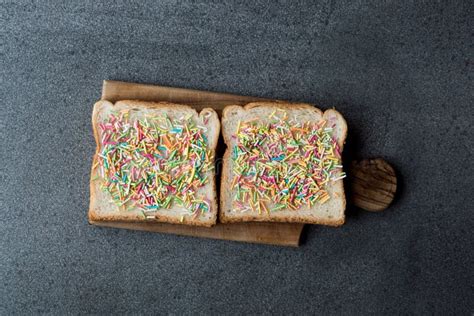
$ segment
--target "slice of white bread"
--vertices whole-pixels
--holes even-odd
[[[214,168],[210,168],[202,177],[207,176],[207,180],[195,189],[195,196],[207,201],[209,209],[204,212],[194,213],[177,203],[171,202],[168,208],[157,208],[150,210],[139,207],[132,201],[127,202],[125,206],[120,206],[113,200],[110,192],[100,187],[106,181],[100,169],[98,156],[104,146],[102,142],[103,132],[99,125],[108,121],[111,114],[117,115],[122,112],[128,113],[128,121],[133,129],[133,123],[138,119],[162,117],[168,117],[170,121],[177,120],[187,117],[202,130],[202,134],[207,137],[207,149],[211,153],[208,158],[214,167],[215,150],[217,145],[220,129],[220,121],[215,111],[210,108],[202,109],[200,113],[188,106],[161,102],[160,103],[124,100],[113,104],[108,101],[99,101],[94,106],[92,118],[93,131],[97,146],[91,173],[89,219],[90,223],[99,221],[156,222],[163,222],[201,226],[211,226],[216,223],[218,210]],[[187,171],[186,178],[191,171]],[[193,178],[193,173],[189,179]]]
[[[267,207],[270,211],[260,213],[253,210],[242,212],[233,204],[237,191],[234,181],[233,160],[231,156],[237,141],[236,133],[242,121],[257,120],[258,124],[265,124],[270,123],[272,115],[276,111],[286,112],[289,120],[293,119],[297,123],[327,121],[327,126],[333,126],[332,136],[338,144],[341,154],[347,133],[347,123],[340,113],[332,109],[323,112],[314,106],[307,104],[294,104],[275,102],[257,102],[241,106],[229,106],[224,109],[222,117],[222,134],[227,147],[223,160],[221,183],[219,219],[223,223],[250,221],[295,222],[302,223],[321,224],[333,226],[341,226],[345,220],[345,211],[346,203],[342,179],[328,182],[325,188],[329,195],[330,199],[321,204],[317,202],[311,206],[304,204],[298,209],[283,208],[275,211],[273,201]]]

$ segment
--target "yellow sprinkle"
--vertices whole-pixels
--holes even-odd
[[[287,160],[292,157],[292,156],[298,152],[299,151],[295,150],[293,151],[282,160],[283,161]]]
[[[261,204],[266,213],[269,214],[269,212],[267,208],[263,202],[261,202]]]
[[[249,203],[252,210],[253,212],[255,209],[255,208],[253,204],[251,199],[249,199]]]
[[[192,182],[192,180],[194,177],[196,169],[194,167],[192,170],[192,173],[190,177],[187,182],[190,183]]]
[[[330,199],[330,196],[326,193],[322,198],[320,201],[321,204],[323,204]]]
[[[95,163],[94,163],[92,168],[94,169],[99,165],[99,161],[97,159]]]
[[[307,167],[307,165],[305,161],[300,161],[297,163],[303,167]]]
[[[231,185],[231,189],[233,189],[235,186],[237,182],[238,176],[234,176],[234,178]]]

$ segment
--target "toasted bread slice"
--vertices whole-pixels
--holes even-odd
[[[344,215],[346,203],[342,178],[344,176],[340,159],[347,132],[346,122],[340,113],[332,109],[323,112],[314,106],[307,104],[294,104],[275,102],[259,102],[248,104],[244,106],[229,106],[224,109],[222,117],[222,134],[227,147],[223,160],[221,183],[219,220],[224,223],[250,221],[295,222],[338,226],[343,224],[345,219]],[[276,202],[278,196],[271,194],[279,191],[265,191],[265,186],[255,190],[264,193],[260,196],[256,194],[256,201],[251,198],[246,201],[247,196],[237,189],[246,188],[252,193],[252,186],[262,182],[261,178],[266,171],[262,164],[253,164],[254,168],[249,169],[254,176],[247,180],[239,188],[239,172],[234,170],[241,168],[235,159],[240,155],[244,155],[239,163],[244,162],[247,166],[254,161],[245,159],[250,155],[259,155],[260,145],[268,149],[272,144],[265,144],[265,140],[271,140],[279,146],[279,142],[271,138],[271,130],[265,128],[265,124],[269,129],[276,125],[267,125],[275,121],[278,115],[288,117],[289,122],[287,126],[297,127],[304,123],[308,126],[320,126],[315,124],[322,124],[330,130],[333,146],[338,148],[337,160],[338,172],[322,189],[327,193],[328,197],[323,196],[318,200],[291,206]],[[257,147],[250,144],[242,151],[235,153],[240,138],[237,134],[243,122],[249,122],[255,126],[264,126],[264,132],[260,133],[261,141]],[[269,165],[268,170],[278,165],[279,161],[271,161],[281,159],[285,156],[269,159],[270,155],[259,156],[259,161]],[[304,148],[298,150],[295,158],[299,155],[305,156]],[[283,135],[287,132],[288,137],[293,137],[288,128],[280,137],[287,137]],[[311,179],[303,179],[301,183],[308,183]],[[298,163],[299,159],[292,159],[292,163]],[[305,169],[306,175],[314,171]],[[270,198],[262,196],[264,194],[271,195]],[[283,189],[284,185],[278,188],[277,190]],[[267,181],[268,186],[274,185]],[[286,179],[279,179],[276,181],[283,181]],[[250,153],[246,151],[250,147]]]
[[[93,131],[97,145],[91,173],[89,219],[91,223],[99,221],[163,222],[201,226],[213,226],[216,222],[218,209],[216,197],[214,159],[220,128],[220,122],[215,110],[208,108],[204,109],[199,113],[188,106],[168,103],[160,103],[124,100],[113,104],[108,101],[99,101],[94,106],[92,118]],[[137,138],[124,143],[121,133]],[[119,152],[118,145],[125,144],[126,151]],[[107,156],[114,156],[112,164]],[[118,119],[121,125],[113,126]],[[191,144],[196,139],[202,142]],[[117,171],[120,177],[115,176]]]

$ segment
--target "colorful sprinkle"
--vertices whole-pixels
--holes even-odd
[[[159,209],[169,209],[175,204],[185,208],[195,215],[199,215],[210,210],[210,204],[202,197],[198,195],[197,190],[208,182],[207,172],[214,168],[213,162],[214,158],[213,153],[208,148],[207,138],[190,116],[172,120],[168,117],[150,116],[143,119],[130,120],[128,109],[110,115],[106,121],[99,124],[102,143],[102,148],[98,155],[99,176],[103,181],[100,188],[109,193],[116,204],[128,208],[133,206],[138,207],[145,212],[154,212]],[[146,218],[155,218],[148,213],[144,213]]]
[[[232,165],[234,177],[231,186],[237,192],[234,199],[234,208],[243,212],[250,210],[260,214],[264,212],[268,213],[284,209],[291,209],[296,210],[305,205],[311,206],[317,203],[323,204],[329,200],[330,196],[327,190],[327,185],[331,182],[340,180],[346,176],[342,170],[340,150],[336,140],[333,134],[334,126],[328,126],[327,122],[323,120],[316,122],[297,122],[293,120],[288,121],[286,111],[280,109],[268,115],[269,123],[263,123],[256,118],[246,121],[238,122],[235,136],[236,144],[232,149]]]

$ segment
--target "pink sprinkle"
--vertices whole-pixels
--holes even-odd
[[[146,154],[142,153],[142,157],[143,155],[144,157],[149,159],[153,162],[155,159],[155,157],[150,154]]]
[[[274,180],[274,176],[269,176],[271,177],[267,176],[264,176],[263,174],[262,179],[265,180],[267,182],[276,183],[275,178]]]

